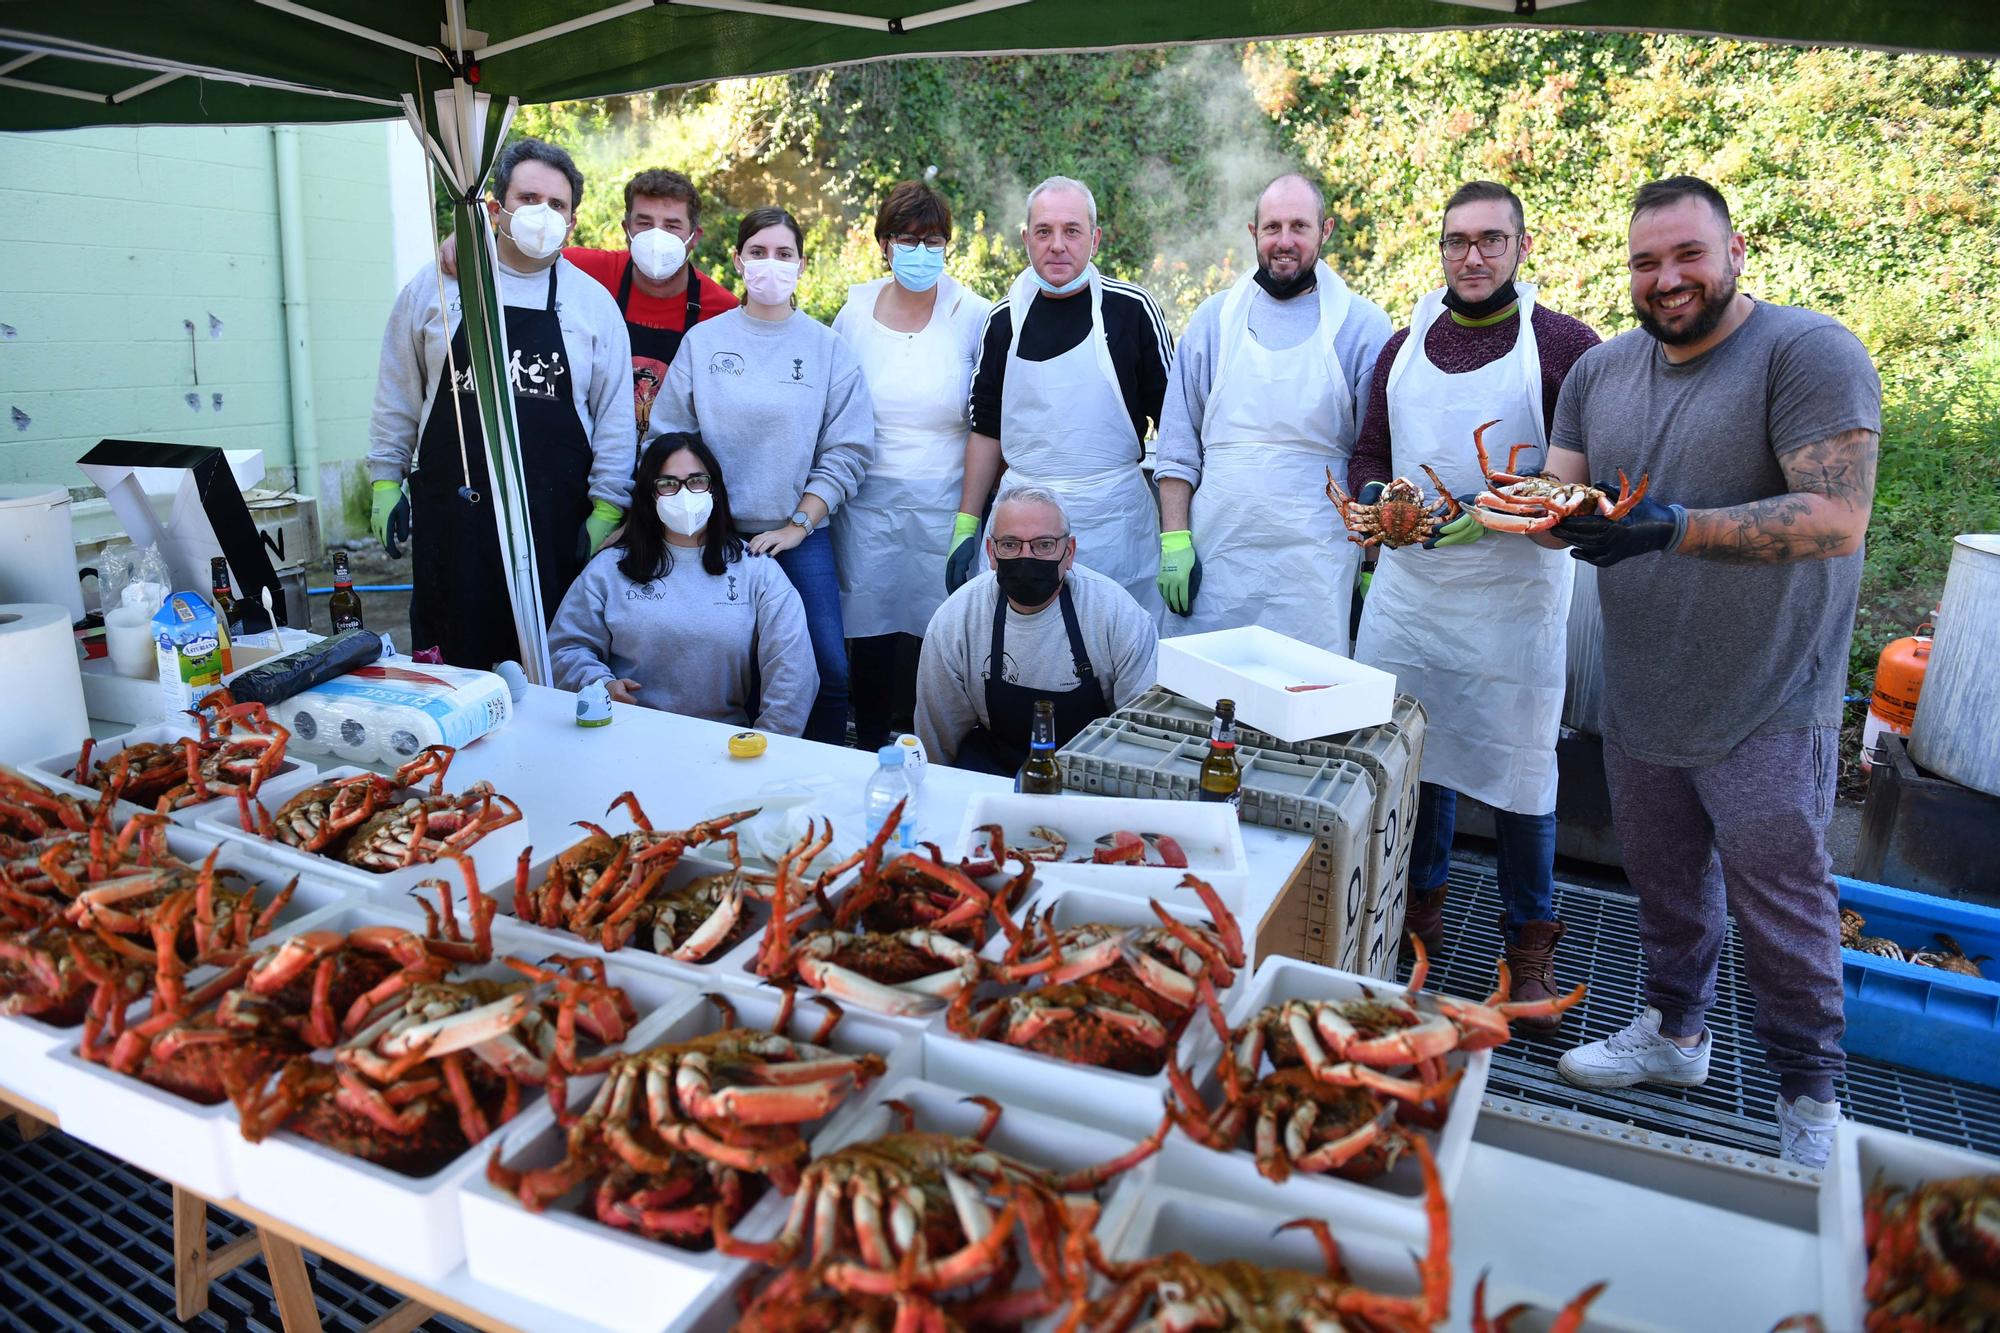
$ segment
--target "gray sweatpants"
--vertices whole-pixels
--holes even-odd
[[[1824,841],[1836,785],[1837,731],[1831,726],[1752,735],[1716,764],[1691,768],[1662,766],[1635,759],[1607,740],[1605,758],[1613,816],[1627,874],[1638,893],[1648,1002],[1663,1013],[1662,1032],[1673,1037],[1699,1034],[1712,1004],[1728,912],[1736,916],[1755,1013],[1753,1027],[1785,1097],[1828,1101],[1846,1060],[1840,1044],[1844,1025],[1837,894]]]

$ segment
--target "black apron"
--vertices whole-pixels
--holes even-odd
[[[959,747],[955,767],[1005,776],[1016,775],[1028,755],[1035,701],[1048,698],[1054,705],[1055,739],[1060,748],[1090,723],[1111,711],[1086,652],[1069,585],[1065,579],[1057,596],[1078,685],[1067,691],[1025,688],[1005,681],[1003,671],[1007,598],[998,589],[991,638],[989,669],[984,691],[989,726],[975,726]]]
[[[439,647],[447,664],[479,669],[520,657],[520,645],[506,588],[489,471],[477,403],[471,387],[467,337],[462,321],[452,340],[452,365],[459,367],[459,412],[446,397],[449,375],[439,378],[409,484],[413,527],[411,626],[412,648]],[[557,273],[551,265],[545,308],[505,306],[504,314],[529,513],[545,620],[551,621],[588,554],[581,526],[591,510],[587,484],[594,454],[575,404],[556,305]],[[465,435],[462,469],[457,428],[462,416]]]
[[[643,444],[647,436],[651,408],[664,381],[666,372],[685,336],[700,320],[700,276],[690,266],[684,323],[680,330],[658,328],[634,322],[629,315],[629,301],[633,286],[634,263],[628,258],[617,292],[617,302],[630,336],[637,438]]]

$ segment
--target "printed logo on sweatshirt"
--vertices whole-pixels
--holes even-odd
[[[739,602],[738,577],[735,573],[726,574],[726,600],[732,603]]]
[[[650,581],[643,584],[637,584],[627,587],[624,595],[627,600],[659,601],[664,599],[665,591],[659,581]]]
[[[744,358],[739,354],[732,352],[717,352],[712,355],[708,367],[709,374],[724,374],[739,376],[744,373]]]
[[[1019,686],[1021,679],[1020,667],[1013,654],[1003,649],[1002,656],[1002,678],[1005,683]],[[982,681],[990,680],[990,649],[982,649],[979,654],[979,677]],[[1080,686],[1081,680],[1076,677],[1073,664],[1069,664],[1066,671],[1069,684],[1061,688],[1068,689]]]
[[[803,358],[792,358],[790,375],[781,382],[808,388],[815,387],[815,382],[808,377]]]

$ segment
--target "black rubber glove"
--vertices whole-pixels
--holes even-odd
[[[1571,546],[1573,557],[1603,569],[1635,556],[1669,549],[1678,543],[1685,530],[1686,514],[1683,507],[1645,498],[1621,519],[1613,521],[1594,513],[1567,519],[1550,529],[1551,535]],[[1616,495],[1617,486],[1592,483],[1608,494]]]
[[[1386,486],[1385,482],[1377,481],[1372,481],[1363,485],[1354,495],[1354,502],[1361,505],[1373,505],[1379,503]]]
[[[975,575],[975,561],[983,549],[983,545],[975,535],[963,538],[948,554],[945,583],[948,594],[954,593]]]
[[[411,535],[411,505],[408,497],[405,493],[398,501],[388,519],[384,545],[387,556],[393,559],[401,557]]]

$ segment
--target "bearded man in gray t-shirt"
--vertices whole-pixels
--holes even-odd
[[[1558,405],[1549,469],[1564,481],[1646,479],[1646,496],[1618,520],[1595,514],[1563,521],[1548,534],[1597,567],[1604,620],[1606,770],[1625,868],[1640,898],[1648,1009],[1618,1034],[1567,1052],[1560,1070],[1571,1082],[1597,1087],[1704,1082],[1712,1043],[1702,1019],[1712,1005],[1727,912],[1736,915],[1756,1008],[1754,1028],[1777,1079],[1780,1155],[1808,1166],[1824,1164],[1838,1113],[1834,1083],[1844,1070],[1838,900],[1823,839],[1834,798],[1838,725],[1881,431],[1879,378],[1862,344],[1838,322],[1815,312],[1758,301],[1737,289],[1746,250],[1720,193],[1696,177],[1674,177],[1643,186],[1634,202],[1628,258],[1633,305],[1642,326],[1589,351],[1577,362]]]

